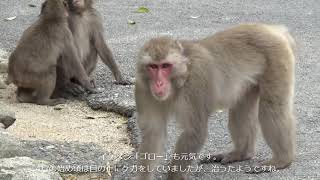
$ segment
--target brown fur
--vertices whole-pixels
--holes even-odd
[[[155,38],[146,43],[140,52],[137,64],[137,72],[135,93],[138,117],[138,124],[142,132],[142,142],[138,153],[162,153],[166,134],[166,127],[169,117],[173,115],[179,124],[183,127],[183,131],[178,140],[175,147],[175,153],[198,153],[207,138],[207,121],[210,114],[216,110],[222,108],[229,109],[229,128],[234,145],[232,152],[216,155],[211,158],[224,163],[228,163],[250,159],[254,155],[257,125],[260,124],[265,139],[273,153],[273,157],[262,165],[271,165],[278,169],[285,168],[291,164],[295,157],[295,119],[293,113],[294,79],[294,72],[295,60],[292,48],[295,43],[285,27],[260,24],[248,24],[238,26],[218,33],[205,39],[194,41],[176,41],[167,37]],[[146,72],[145,66],[149,63],[163,59],[173,62],[174,66],[173,72],[170,78],[173,87],[171,95],[166,101],[158,101],[153,97],[148,84],[150,80]],[[181,172],[169,172],[168,180],[184,179],[185,174]],[[171,165],[177,165],[185,168],[192,162],[185,160],[172,160]],[[156,161],[139,160],[139,165],[154,167]],[[137,179],[152,179],[152,174],[140,172]]]
[[[69,26],[75,39],[76,46],[80,55],[80,60],[86,71],[89,76],[95,70],[99,55],[102,61],[109,67],[113,74],[118,84],[129,84],[123,78],[119,69],[114,59],[113,55],[111,51],[107,45],[104,40],[104,31],[101,17],[98,11],[92,7],[92,0],[83,0],[84,6],[80,8],[76,7],[72,4],[72,0],[68,0],[69,8],[70,6]],[[57,88],[60,88],[62,90],[56,89],[56,93],[58,97],[67,89],[63,88],[66,86],[64,82],[69,82],[71,77],[66,74],[58,69],[58,75]]]
[[[66,5],[63,0],[48,0],[43,4],[43,8],[39,19],[24,32],[16,48],[11,55],[9,59],[9,82],[13,82],[18,88],[17,93],[17,101],[22,102],[53,105],[65,102],[63,99],[50,99],[51,96],[56,84],[56,71],[57,61],[60,56],[65,56],[70,58],[63,62],[64,66],[63,70],[69,72],[74,75],[85,88],[92,91],[91,85],[82,65],[78,62],[78,57],[71,32],[68,27],[66,12],[67,12]]]

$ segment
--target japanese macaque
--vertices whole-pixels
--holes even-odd
[[[130,82],[125,80],[122,76],[120,71],[114,59],[113,55],[111,51],[105,42],[104,37],[104,31],[102,23],[102,20],[98,11],[92,7],[92,0],[67,0],[68,4],[70,8],[70,15],[68,19],[70,28],[74,37],[76,45],[80,54],[80,60],[89,76],[95,70],[99,55],[102,61],[109,67],[113,74],[118,84],[130,84]],[[68,91],[75,95],[81,94],[82,92],[78,87],[71,83],[64,83],[66,82],[70,82],[70,77],[65,75],[65,73],[58,68],[58,76],[57,87],[55,93],[59,97],[64,91]],[[92,79],[92,83],[95,84],[93,80]]]
[[[74,42],[72,34],[68,26],[68,14],[67,3],[62,0],[48,0],[43,3],[42,11],[39,19],[24,32],[16,48],[9,57],[8,80],[9,83],[14,83],[17,87],[17,101],[24,103],[35,103],[41,105],[55,105],[66,102],[62,98],[52,99],[51,96],[55,88],[57,75],[56,72],[58,58],[62,56],[67,57],[65,61],[63,61],[63,70],[72,74],[79,83],[88,91],[93,92],[93,88],[83,66],[80,62]]]
[[[248,160],[254,156],[257,127],[259,123],[264,137],[272,152],[272,158],[262,164],[280,169],[288,167],[295,158],[295,118],[293,114],[294,78],[295,57],[293,51],[294,41],[285,26],[258,24],[245,24],[223,31],[204,39],[192,41],[186,40],[174,40],[168,37],[154,38],[145,44],[138,55],[135,94],[137,109],[137,121],[142,133],[142,142],[139,148],[139,153],[164,153],[163,148],[167,132],[167,123],[170,116],[175,117],[183,130],[176,144],[174,153],[178,154],[187,153],[198,153],[206,141],[208,128],[208,118],[211,113],[220,108],[229,109],[229,121],[228,125],[234,147],[231,152],[214,155],[207,159],[219,161],[224,164],[239,161]],[[190,160],[173,160],[171,162],[171,167],[176,166],[183,170],[191,164]],[[168,180],[178,180],[187,178],[185,173],[179,172],[169,172]],[[137,164],[151,168],[156,165],[154,160],[139,159]],[[140,180],[147,180],[152,179],[152,173],[144,172],[139,172],[136,178]]]

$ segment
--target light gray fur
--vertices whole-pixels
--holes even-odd
[[[295,60],[293,51],[294,41],[284,26],[278,26],[259,24],[247,24],[231,28],[204,39],[195,41],[189,41],[185,40],[177,41],[167,37],[155,38],[146,43],[139,54],[137,65],[137,72],[135,92],[138,116],[138,124],[142,133],[142,141],[139,151],[141,153],[161,153],[166,135],[166,125],[170,114],[174,114],[178,121],[183,127],[183,131],[178,140],[175,147],[175,153],[195,153],[199,152],[207,137],[207,123],[209,115],[216,110],[221,108],[230,110],[229,117],[229,128],[234,145],[234,149],[230,152],[216,155],[212,157],[223,163],[228,163],[250,159],[254,155],[257,125],[260,124],[265,139],[273,153],[272,159],[262,164],[274,166],[279,169],[289,166],[295,157],[295,119],[293,114],[294,70]],[[153,62],[158,62],[164,59],[173,63],[174,67],[170,81],[172,85],[170,95],[166,100],[160,101],[153,97],[149,87],[151,79],[146,72],[146,64]],[[168,179],[173,180],[185,179],[187,175],[181,172],[169,172]],[[184,160],[177,161],[172,160],[171,165],[177,165],[185,168],[192,162]],[[136,178],[140,180],[147,180],[152,179],[152,173],[141,173]],[[156,161],[140,160],[137,164],[145,166],[156,166]],[[180,58],[173,58],[172,53],[180,52]]]

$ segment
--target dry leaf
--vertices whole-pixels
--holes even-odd
[[[197,19],[201,17],[201,15],[197,16],[190,16],[191,19]]]
[[[15,17],[17,16],[12,16],[14,17],[9,17],[4,20],[8,21],[11,21],[17,18]]]
[[[140,7],[134,12],[139,13],[148,13],[151,11],[147,8],[142,6],[143,7]]]
[[[133,25],[137,24],[136,23],[135,21],[131,20],[128,19],[128,24]]]

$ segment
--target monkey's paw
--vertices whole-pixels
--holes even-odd
[[[85,93],[84,87],[83,89],[80,85],[74,83],[70,83],[68,84],[67,84],[65,88],[67,92],[71,94],[71,95],[76,97],[80,95]]]

